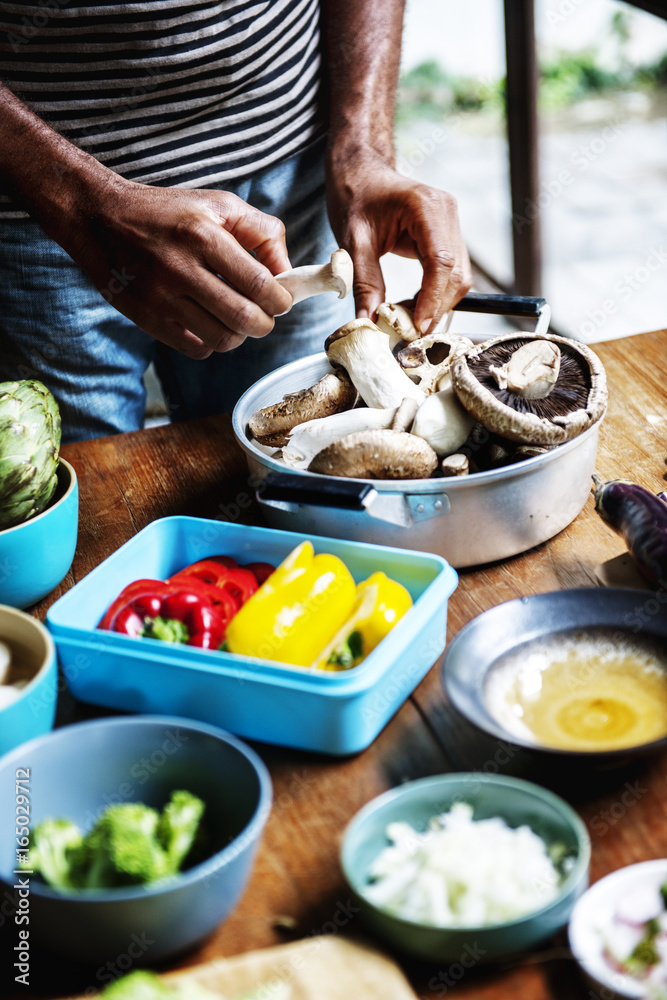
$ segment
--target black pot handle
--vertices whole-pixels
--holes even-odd
[[[346,481],[321,477],[316,480],[310,477],[296,474],[271,471],[266,476],[256,492],[259,501],[278,501],[309,505],[341,508],[348,510],[365,510],[364,502],[375,490],[371,485],[352,480]]]
[[[516,316],[538,318],[542,313],[547,305],[545,298],[499,294],[493,294],[470,292],[457,303],[453,310],[464,312],[474,312],[507,316]]]

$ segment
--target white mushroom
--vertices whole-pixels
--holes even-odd
[[[453,390],[449,374],[439,383],[443,386],[439,391],[429,395],[417,411],[412,428],[412,434],[419,436],[429,443],[439,457],[450,455],[456,452],[468,438],[475,422],[471,414],[462,406]]]
[[[262,445],[280,447],[287,443],[287,435],[296,426],[309,420],[346,410],[353,407],[357,398],[357,393],[345,371],[341,371],[327,374],[314,385],[295,393],[286,394],[280,402],[262,408],[254,412],[248,421],[248,431]]]
[[[461,335],[443,332],[431,334],[419,338],[398,352],[397,360],[406,373],[427,394],[435,392],[440,388],[440,383],[448,374],[455,359],[473,346],[472,341]]]
[[[424,440],[405,432],[397,432],[389,429],[369,431],[351,434],[328,446],[316,455],[309,465],[309,471],[327,475],[378,480],[418,479],[429,477],[437,467],[438,459],[434,451]]]
[[[370,319],[356,319],[346,324],[329,336],[325,342],[325,349],[332,365],[344,368],[367,406],[380,408],[397,407],[405,397],[412,398],[421,403],[426,396],[405,373],[392,353],[389,338]]]
[[[282,460],[292,468],[307,468],[314,456],[324,448],[350,434],[365,431],[390,428],[395,418],[397,410],[393,408],[382,408],[359,407],[321,418],[310,420],[297,426],[289,433],[287,443],[282,450]]]
[[[392,350],[400,343],[414,341],[421,337],[420,331],[416,328],[411,311],[399,303],[383,302],[377,309],[377,326],[390,337],[390,343]]]
[[[351,291],[353,280],[353,264],[350,256],[345,249],[337,249],[332,255],[330,262],[322,265],[303,265],[278,274],[275,279],[292,295],[292,306],[305,299],[318,294],[331,291],[338,292],[338,297],[344,299]]]
[[[441,474],[446,477],[464,476],[469,474],[470,468],[469,459],[467,455],[461,453],[456,453],[443,458],[440,464]]]

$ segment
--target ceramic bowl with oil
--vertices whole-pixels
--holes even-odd
[[[490,735],[516,745],[553,754],[615,758],[647,753],[667,744],[667,611],[651,592],[619,588],[587,588],[534,595],[501,604],[481,614],[464,627],[449,645],[443,663],[443,681],[453,705],[473,724]]]

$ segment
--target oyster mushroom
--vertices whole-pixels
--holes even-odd
[[[399,406],[404,397],[413,398],[420,404],[426,396],[405,373],[392,353],[388,335],[384,333],[369,319],[357,319],[343,325],[325,340],[325,349],[332,366],[345,369],[364,402],[370,407],[386,408]]]
[[[439,457],[446,456],[457,451],[469,437],[475,422],[473,416],[462,406],[453,390],[450,375],[445,375],[441,380],[442,389],[428,396],[418,409],[412,427],[412,433],[427,441]]]
[[[396,357],[399,363],[408,376],[427,394],[436,392],[441,387],[439,383],[447,376],[456,357],[473,347],[472,340],[460,335],[442,332],[420,337],[399,351]]]
[[[353,433],[326,447],[315,456],[308,467],[308,471],[334,476],[379,480],[399,480],[428,478],[437,467],[438,459],[436,454],[427,442],[411,434],[387,429]]]
[[[307,421],[295,427],[289,432],[287,442],[282,451],[282,459],[289,467],[306,469],[315,455],[329,445],[352,433],[377,429],[389,429],[393,424],[397,411],[393,408],[382,408],[359,407]]]
[[[345,249],[337,249],[332,255],[330,262],[320,265],[303,265],[278,274],[275,279],[292,295],[292,306],[309,297],[331,291],[338,292],[338,297],[342,299],[351,291],[353,280],[353,261]]]
[[[248,431],[261,445],[281,447],[287,444],[289,432],[298,425],[315,418],[322,417],[350,409],[354,406],[357,396],[356,390],[345,372],[340,371],[327,374],[315,384],[298,392],[286,394],[280,402],[262,408],[254,412],[248,422]]]
[[[554,446],[571,439],[602,418],[607,406],[607,389],[604,369],[597,355],[583,343],[554,335],[536,335],[513,333],[479,344],[454,360],[451,371],[454,390],[465,408],[486,428],[506,439],[523,444]]]

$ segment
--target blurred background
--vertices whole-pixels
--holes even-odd
[[[552,330],[589,342],[667,327],[667,20],[618,0],[535,0],[533,7],[537,79],[537,187],[533,198],[511,205],[505,93],[506,68],[504,6],[499,0],[471,0],[464,4],[408,0],[397,121],[397,146],[400,172],[449,191],[457,197],[465,237],[478,269],[503,290],[543,295],[552,307]],[[536,219],[541,229],[541,278],[539,290],[515,286],[512,253],[512,233],[524,233]],[[384,258],[389,289],[411,294],[419,283],[420,267]],[[667,12],[667,3],[652,3],[653,7]],[[510,5],[523,6],[523,0],[508,0]]]
[[[475,267],[475,290],[544,295],[552,309],[551,331],[591,343],[667,327],[667,20],[641,9],[646,7],[667,13],[667,1],[649,0],[639,6],[617,0],[473,0],[461,4],[434,0],[407,0],[396,130],[398,169],[405,175],[452,192],[458,200],[462,226]],[[513,16],[528,18],[534,42],[535,121],[532,142],[525,134],[531,110],[519,107],[514,170],[520,181],[512,205],[506,93],[506,6]],[[422,283],[419,263],[389,255],[382,260],[389,300],[412,297]],[[530,95],[521,78],[532,74],[523,39],[515,37],[522,20],[507,23],[508,32],[514,40],[513,68],[518,73],[519,105]],[[507,330],[506,320],[459,314],[453,328],[468,332]],[[164,421],[166,411],[153,373],[148,370],[148,423]],[[524,275],[516,273],[512,244],[524,240]]]

